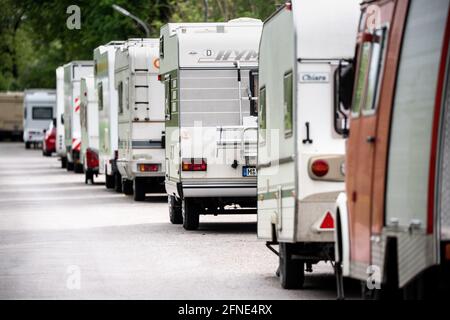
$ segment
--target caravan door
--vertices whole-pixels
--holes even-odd
[[[382,146],[379,142],[381,137],[377,131],[377,125],[380,117],[383,113],[378,111],[379,94],[382,81],[383,68],[386,61],[387,42],[394,9],[394,1],[386,1],[377,6],[366,6],[363,11],[358,37],[356,79],[351,116],[351,130],[347,147],[347,161],[346,166],[349,173],[347,181],[350,237],[350,253],[352,269],[356,268],[365,276],[366,267],[370,265],[371,255],[371,247],[372,211],[374,206],[373,189],[374,174],[377,154]]]

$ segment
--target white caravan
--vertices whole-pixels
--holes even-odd
[[[64,65],[64,113],[65,143],[67,158],[67,170],[73,170],[77,173],[83,173],[83,168],[80,157],[81,145],[80,109],[80,82],[81,78],[93,74],[94,68],[93,61],[74,61]]]
[[[165,166],[164,134],[165,127],[164,100],[165,95],[164,86],[158,79],[159,67],[159,39],[130,39],[124,46],[116,51],[115,64],[115,83],[118,94],[118,152],[117,167],[122,178],[122,191],[126,194],[134,194],[134,201],[144,201],[146,193],[160,193],[165,192],[164,184]]]
[[[160,68],[161,80],[165,82],[166,98],[165,104],[166,124],[166,190],[169,195],[170,219],[172,223],[183,223],[184,229],[191,230],[199,228],[199,214],[212,214],[255,213],[256,199],[257,118],[252,110],[254,85],[257,81],[258,49],[262,27],[261,20],[243,18],[223,23],[202,23],[168,24],[161,29],[160,48],[161,64]]]
[[[334,261],[334,205],[339,192],[344,190],[344,169],[345,139],[339,134],[345,129],[346,115],[335,109],[335,76],[353,60],[359,13],[359,0],[295,0],[283,6],[265,22],[260,46],[259,71],[259,113],[258,170],[258,221],[257,230],[258,238],[268,240],[267,246],[279,255],[278,273],[283,288],[299,288],[303,286],[305,270],[311,273],[312,265],[321,261]],[[278,252],[270,246],[279,244]]]
[[[120,48],[125,43],[116,41],[100,46],[94,50],[95,74],[95,85],[98,95],[99,123],[99,173],[105,175],[106,183],[106,188],[111,189],[116,187],[116,191],[121,191],[121,179],[120,174],[117,170],[116,164],[118,149],[118,96],[115,87],[114,76],[115,54],[116,50]]]
[[[44,132],[48,127],[53,118],[56,111],[56,94],[55,90],[43,89],[34,89],[32,90],[25,90],[24,95],[24,100],[23,104],[24,108],[24,114],[23,127],[24,131],[23,135],[23,139],[25,143],[25,146],[28,150],[33,144],[35,147],[43,142]]]
[[[98,107],[97,100],[98,96],[96,91],[94,77],[92,76],[86,76],[81,79],[80,90],[80,114],[81,136],[81,161],[83,165],[83,170],[85,174],[85,181],[86,185],[90,181],[94,184],[94,176],[97,176],[99,171],[98,144],[98,136],[99,132],[98,125]]]
[[[61,163],[61,168],[66,168],[67,164],[67,155],[65,145],[65,140],[64,138],[65,134],[65,130],[63,122],[64,112],[64,68],[65,67],[61,66],[56,69],[56,123],[56,154],[60,157]]]

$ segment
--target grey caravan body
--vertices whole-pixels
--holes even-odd
[[[340,191],[344,190],[345,139],[340,133],[341,121],[335,108],[335,74],[353,59],[359,14],[358,0],[296,0],[283,6],[265,22],[260,45],[258,176],[258,238],[267,240],[269,244],[279,244],[280,280],[284,288],[297,288],[303,285],[305,269],[312,271],[312,265],[322,260],[333,260],[334,250],[334,205]]]
[[[23,129],[24,129],[23,137],[26,147],[29,148],[31,144],[36,145],[43,143],[44,131],[48,128],[50,123],[51,123],[56,111],[56,94],[55,90],[45,89],[33,89],[31,90],[25,90],[23,103],[24,109]]]
[[[65,136],[63,120],[64,114],[64,68],[65,67],[61,66],[56,69],[56,123],[56,152],[61,161],[62,168],[66,168],[67,160],[65,142],[64,136]]]
[[[172,223],[184,223],[185,229],[197,229],[199,214],[254,213],[254,210],[244,210],[256,207],[256,147],[257,131],[256,118],[251,112],[253,85],[256,81],[258,48],[262,26],[262,21],[243,18],[224,23],[202,23],[168,24],[161,29],[161,68],[160,72],[166,88],[166,190],[169,195],[170,214]],[[237,209],[227,211],[226,207]]]
[[[122,178],[122,190],[128,194],[133,194],[136,201],[144,201],[146,193],[158,193],[165,192],[164,185],[165,164],[164,135],[165,126],[164,105],[164,85],[158,80],[159,66],[159,39],[130,39],[121,48],[116,51],[115,64],[115,86],[118,93],[118,153],[117,166]]]
[[[100,46],[94,50],[95,72],[95,84],[98,95],[99,121],[99,174],[105,174],[106,184],[106,188],[111,188],[118,187],[118,183],[121,179],[120,174],[117,170],[116,163],[116,158],[118,150],[118,96],[115,87],[114,77],[115,57],[115,52],[125,43],[121,41],[115,41],[104,45]]]
[[[67,170],[76,170],[74,171],[80,174],[83,170],[80,156],[81,146],[80,106],[80,82],[82,77],[93,75],[94,69],[94,65],[93,61],[72,61],[64,66],[64,117],[65,139],[65,143],[67,158]]]

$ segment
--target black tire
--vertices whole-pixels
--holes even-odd
[[[134,200],[140,202],[145,201],[145,182],[140,179],[136,178],[133,181],[133,188]]]
[[[183,226],[185,230],[197,230],[199,226],[199,214],[197,209],[195,205],[191,199],[187,198],[185,198],[182,202],[182,210],[183,222]]]
[[[168,198],[169,212],[170,222],[173,224],[182,224],[183,222],[182,205],[181,207],[180,201],[179,201],[173,196],[169,195]]]
[[[122,182],[122,190],[125,195],[133,195],[133,181],[126,179],[125,178]]]
[[[118,172],[117,171],[114,175],[115,179],[115,184],[114,188],[116,192],[121,193],[122,193],[122,177],[120,173]]]
[[[67,159],[66,157],[62,157],[61,160],[61,168],[65,169],[66,167],[67,169]]]
[[[74,167],[74,172],[77,174],[82,174],[84,171],[83,165],[81,164],[76,164]]]
[[[106,174],[105,177],[105,185],[107,189],[113,189],[114,187],[115,180],[113,175],[110,175]]]
[[[73,171],[74,169],[74,163],[68,162],[67,161],[67,165],[66,167],[67,171]]]
[[[282,288],[287,289],[299,289],[303,288],[305,277],[304,265],[304,261],[298,260],[292,258],[293,252],[292,244],[284,243],[280,243],[279,248],[279,265],[280,281]]]
[[[25,148],[28,149],[32,148],[31,147],[31,143],[30,142],[26,142],[25,144]]]
[[[93,185],[94,183],[94,173],[90,171],[85,171],[85,184],[88,184],[90,180]]]

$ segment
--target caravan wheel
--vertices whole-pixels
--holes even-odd
[[[115,178],[115,187],[114,187],[116,192],[121,193],[122,193],[122,177],[120,173],[118,172],[116,172],[114,176]]]
[[[126,179],[122,181],[122,190],[125,195],[133,195],[133,181],[131,181],[127,179]]]
[[[299,289],[303,288],[304,282],[304,261],[300,260],[296,260],[292,258],[293,252],[293,244],[284,243],[280,243],[279,248],[279,270],[281,286],[285,289]]]
[[[173,224],[182,224],[183,222],[182,208],[179,201],[173,196],[169,195],[168,198],[169,210],[170,222]]]
[[[183,226],[185,230],[194,230],[198,229],[199,225],[199,214],[196,207],[194,202],[190,199],[189,198],[185,198],[182,202],[182,210],[183,222]]]
[[[67,168],[66,166],[67,170],[68,171],[73,171],[74,169],[74,163],[68,162],[67,163]]]
[[[106,174],[105,177],[105,185],[107,189],[113,189],[114,187],[114,177],[115,176],[111,175]]]
[[[133,182],[134,196],[134,200],[140,202],[145,201],[145,196],[146,192],[145,187],[146,187],[145,183],[146,182],[140,179],[136,178],[135,178]]]

